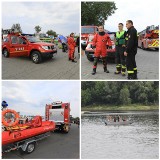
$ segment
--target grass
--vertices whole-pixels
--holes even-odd
[[[124,106],[90,106],[82,107],[82,109],[80,110],[85,111],[107,111],[111,110],[110,111],[112,110],[119,111],[117,110],[121,111],[125,110],[126,111],[140,111],[140,110],[142,111],[155,110],[159,109],[159,105],[153,105],[149,106],[141,105],[136,105],[132,104],[134,105]]]

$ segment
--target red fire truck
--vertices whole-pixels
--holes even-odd
[[[156,26],[156,28],[153,24],[152,26],[149,26],[144,30],[140,32],[139,31],[138,37],[139,35],[138,40],[138,47],[142,48],[143,50],[148,49],[153,49],[158,50],[159,48],[159,26]]]
[[[50,104],[46,104],[45,111],[45,120],[54,121],[56,124],[56,130],[62,131],[63,132],[68,133],[70,128],[70,103],[64,103],[59,101],[55,101],[57,102],[54,102]]]
[[[81,46],[84,51],[87,45],[87,41],[88,37],[89,34],[93,34],[97,33],[98,29],[98,27],[96,26],[81,26]]]
[[[48,58],[52,58],[53,56],[53,54],[57,53],[57,49],[55,48],[54,44],[42,42],[34,36],[33,35],[25,34],[25,35],[17,33],[11,32],[9,32],[9,34],[3,37],[2,48],[2,52],[3,56],[7,58],[8,57],[16,57],[25,56],[31,58],[33,62],[37,64],[41,62],[43,58],[48,57]]]

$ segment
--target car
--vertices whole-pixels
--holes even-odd
[[[87,46],[85,50],[85,54],[88,60],[90,61],[94,61],[94,51],[92,47],[93,43],[94,34],[89,34],[88,37],[86,44],[87,42]],[[112,49],[109,49],[106,44],[107,50],[107,57],[114,59],[115,59],[115,51],[116,53],[114,40],[115,38],[115,32],[110,32],[106,33],[109,34],[112,44]]]
[[[32,59],[33,63],[37,64],[41,62],[45,57],[52,58],[55,53],[57,53],[57,50],[54,44],[50,43],[46,43],[39,40],[39,39],[32,35],[27,34],[23,35],[22,35],[18,33],[11,33],[9,34],[3,38],[2,45],[2,52],[3,56],[7,58],[10,57],[17,57],[24,56],[28,57]]]

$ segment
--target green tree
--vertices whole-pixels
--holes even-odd
[[[108,16],[110,16],[114,13],[115,13],[116,8],[117,10],[115,3],[113,2],[81,2],[81,25],[104,25],[105,21],[106,19],[107,21]]]
[[[22,31],[21,27],[19,23],[15,24],[13,24],[11,28],[13,31],[14,29],[14,32],[22,33]]]
[[[92,100],[91,95],[91,93],[89,89],[85,89],[87,90],[82,90],[81,94],[81,98],[82,106],[85,106],[91,104],[91,98]]]
[[[156,106],[159,102],[159,82],[142,82],[144,81],[136,82],[110,82],[89,81],[85,82],[82,82],[82,107],[88,105],[96,104],[96,105],[100,104],[101,105],[113,105],[113,107],[116,105],[121,105],[136,104],[149,105],[156,104]]]
[[[36,26],[34,27],[36,28],[34,28],[37,34],[38,33],[41,31],[41,27],[38,25]]]
[[[125,87],[120,90],[120,94],[119,98],[120,104],[125,105],[127,105],[131,103],[130,95],[129,91],[127,87]]]
[[[49,30],[45,33],[51,36],[57,37],[57,33],[56,32],[52,30]]]

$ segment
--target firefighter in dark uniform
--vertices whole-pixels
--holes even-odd
[[[118,25],[119,31],[117,31],[115,35],[116,41],[115,40],[116,50],[116,69],[115,74],[120,74],[121,72],[122,76],[125,76],[126,68],[126,57],[124,55],[125,47],[125,43],[126,31],[123,30],[123,23],[119,23]]]
[[[133,24],[134,23],[130,20],[129,19],[126,23],[126,27],[128,30],[126,36],[126,46],[124,54],[126,57],[126,62],[128,75],[128,79],[137,79],[137,68],[136,64],[135,57],[137,53],[138,42],[137,31],[134,27]]]

